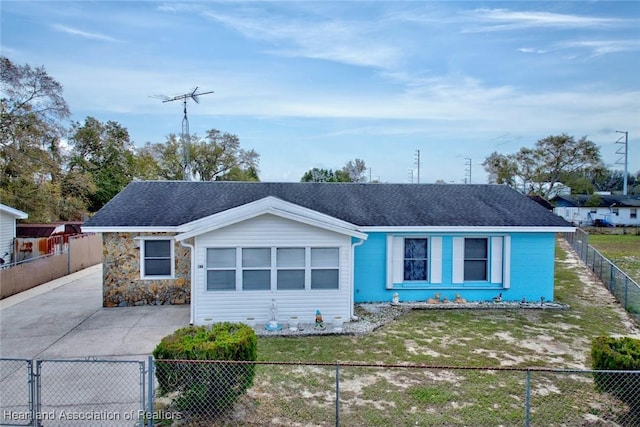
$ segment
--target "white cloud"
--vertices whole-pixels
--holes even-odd
[[[527,48],[518,48],[518,51],[524,53],[539,54],[543,54],[548,52],[548,51],[543,49]]]
[[[400,51],[390,43],[378,37],[379,29],[375,28],[375,24],[359,21],[349,21],[331,20],[319,22],[305,21],[298,21],[272,16],[268,18],[248,15],[236,16],[208,11],[203,14],[211,19],[218,21],[252,39],[269,42],[277,45],[284,44],[284,46],[266,49],[267,53],[290,57],[300,57],[326,60],[351,65],[381,68],[387,68],[398,63],[402,55]]]
[[[570,41],[559,44],[558,46],[565,49],[576,48],[586,49],[592,52],[592,56],[599,56],[607,54],[622,52],[640,51],[640,40],[584,40],[580,41]]]
[[[58,31],[73,35],[79,36],[84,38],[91,39],[113,42],[118,42],[119,40],[109,36],[103,34],[92,32],[88,32],[80,30],[63,25],[55,24],[52,28]]]
[[[472,22],[480,22],[480,23],[462,31],[465,32],[482,32],[503,31],[536,28],[556,28],[567,29],[603,27],[609,27],[624,22],[619,19],[595,17],[580,15],[562,14],[547,12],[525,11],[514,11],[506,9],[476,9],[468,14],[473,20]]]

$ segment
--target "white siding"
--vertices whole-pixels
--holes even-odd
[[[314,321],[316,308],[320,310],[326,323],[330,322],[334,316],[341,316],[345,321],[349,319],[351,311],[350,302],[352,289],[350,281],[351,257],[351,237],[321,229],[272,215],[266,214],[217,230],[197,236],[195,242],[195,287],[192,302],[195,306],[194,324],[202,324],[210,321],[245,321],[247,317],[254,317],[257,323],[266,323],[270,318],[271,300],[276,298],[279,322],[286,323],[289,316],[298,316],[300,322],[307,323]],[[340,251],[339,264],[340,268],[339,289],[335,290],[261,291],[207,291],[205,282],[206,248],[211,247],[275,247],[338,247]]]
[[[15,236],[15,217],[0,211],[0,259],[6,253],[13,254],[13,243]],[[5,259],[6,262],[9,262],[10,258],[8,255]]]

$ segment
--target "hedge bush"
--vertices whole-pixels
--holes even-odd
[[[598,337],[593,340],[591,353],[592,357],[592,366],[594,370],[606,370],[639,371],[637,372],[616,373],[608,372],[594,372],[594,378],[597,389],[602,392],[607,392],[619,398],[630,406],[631,411],[637,415],[637,411],[640,410],[640,340],[628,337],[617,338],[607,337]]]
[[[178,410],[200,414],[220,415],[232,407],[239,397],[243,395],[252,384],[255,373],[255,365],[248,363],[233,363],[229,361],[255,361],[257,357],[257,337],[253,329],[245,324],[227,322],[215,324],[210,328],[202,327],[188,327],[179,329],[172,334],[162,339],[153,352],[156,362],[156,374],[161,394],[176,392],[178,397],[172,402]]]

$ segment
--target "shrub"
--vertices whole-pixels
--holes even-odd
[[[629,405],[633,413],[637,414],[640,409],[640,340],[628,337],[617,338],[607,337],[598,337],[593,340],[591,353],[593,361],[592,366],[594,370],[605,370],[638,371],[636,372],[594,372],[594,380],[598,391],[607,392],[619,398]]]
[[[178,396],[173,403],[178,410],[201,414],[220,415],[232,407],[237,400],[252,385],[255,372],[255,364],[242,362],[257,360],[257,337],[253,329],[244,324],[226,322],[215,324],[210,328],[200,327],[189,327],[180,329],[162,339],[153,352],[156,362],[156,374],[161,394],[176,392]]]

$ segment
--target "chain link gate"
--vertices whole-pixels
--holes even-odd
[[[30,426],[34,417],[34,387],[32,372],[32,361],[23,359],[0,359],[0,425],[7,426]]]
[[[96,360],[37,360],[35,364],[36,426],[78,426],[95,425],[126,426],[141,425],[144,417],[145,399],[145,369],[144,362],[136,361]]]

